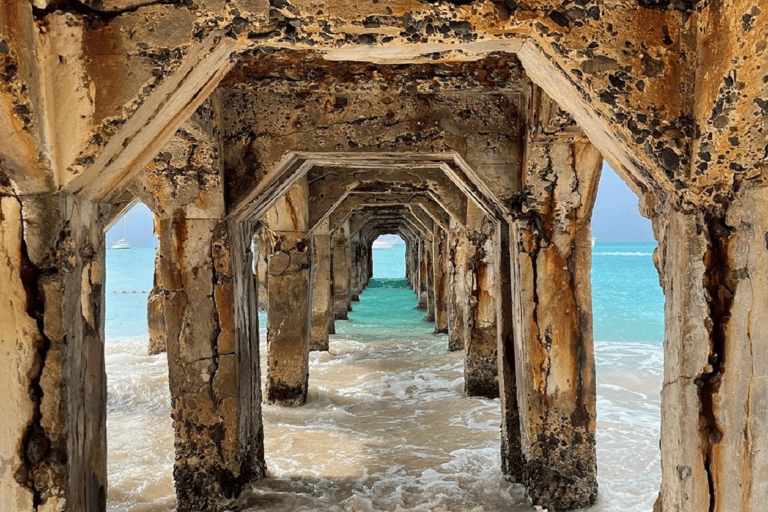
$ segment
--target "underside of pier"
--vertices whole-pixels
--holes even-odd
[[[464,350],[466,395],[500,398],[502,471],[524,487],[531,503],[559,511],[589,506],[597,497],[595,437],[596,407],[590,280],[592,210],[604,158],[638,196],[641,213],[651,219],[658,245],[654,258],[666,298],[659,510],[739,512],[764,510],[768,483],[768,338],[768,7],[746,0],[426,1],[324,0],[6,0],[0,4],[0,283],[3,292],[0,325],[0,510],[91,512],[106,510],[106,379],[104,365],[105,231],[138,199],[153,211],[159,246],[148,314],[153,352],[167,351],[177,454],[173,470],[179,511],[225,511],[251,483],[266,476],[261,402],[301,407],[307,396],[310,350],[326,350],[335,323],[346,319],[372,275],[372,242],[382,234],[398,234],[406,243],[406,277],[427,320],[448,337],[447,350]],[[259,354],[258,310],[267,310],[267,354]]]

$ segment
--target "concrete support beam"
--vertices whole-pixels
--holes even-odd
[[[265,224],[258,222],[252,238],[254,265],[253,265],[257,283],[258,310],[263,311],[267,311],[269,302],[269,285],[268,258],[272,251],[273,243],[272,236],[270,231]]]
[[[344,320],[348,319],[348,313],[351,309],[350,290],[350,268],[351,250],[349,238],[348,225],[345,224],[337,229],[332,236],[332,261],[333,285],[334,320]]]
[[[434,240],[424,240],[425,258],[424,262],[426,277],[427,307],[427,314],[424,319],[427,322],[435,322],[435,290],[434,245]]]
[[[333,304],[331,274],[331,236],[326,228],[315,232],[312,236],[311,284],[312,306],[312,316],[310,332],[310,350],[327,351],[329,347],[329,334],[333,319]]]
[[[601,164],[600,154],[588,143],[554,143],[530,144],[528,149],[529,161],[525,177],[528,194],[522,213],[528,217],[514,221],[512,229],[513,289],[515,322],[514,333],[522,448],[525,459],[524,484],[534,505],[562,510],[584,507],[593,503],[597,495],[595,440],[596,405],[591,303],[591,228],[589,220],[594,202]]]
[[[99,223],[99,205],[64,195],[29,196],[21,200],[13,195],[0,195],[0,278],[2,319],[0,324],[0,378],[4,389],[0,396],[0,408],[3,412],[0,435],[0,510],[31,512],[45,509],[66,512],[100,512],[106,509],[106,378],[104,366],[104,297],[105,259],[103,227]]]
[[[467,291],[466,280],[467,282],[466,262],[467,238],[465,232],[457,223],[452,221],[448,235],[448,256],[447,260],[448,286],[447,311],[449,343],[449,351],[464,350],[465,346],[469,295]]]
[[[467,333],[465,348],[465,391],[468,396],[480,396],[490,398],[499,397],[497,355],[498,335],[496,302],[498,297],[499,285],[497,281],[499,260],[499,231],[498,222],[491,219],[472,206],[468,212],[469,246],[467,271],[472,281],[467,290],[469,297],[469,304],[466,327]]]
[[[155,281],[157,310],[162,318],[167,349],[176,457],[174,475],[178,511],[227,510],[242,490],[265,473],[258,344],[257,305],[251,253],[252,226],[227,222],[225,217],[215,130],[205,131],[187,123],[129,189],[155,213],[155,229],[159,242],[156,259]]]
[[[416,292],[418,299],[417,309],[423,310],[427,311],[429,302],[428,283],[427,275],[430,270],[427,263],[428,259],[426,240],[421,238],[418,243],[417,267]]]
[[[147,303],[147,312],[148,344],[147,351],[148,355],[155,355],[161,353],[166,352],[167,342],[166,336],[168,331],[167,330],[164,294],[165,287],[162,282],[162,266],[163,262],[159,252],[156,252],[153,282],[153,286],[148,296]],[[155,233],[160,232],[156,226]]]
[[[765,508],[765,498],[768,494],[768,456],[764,449],[768,440],[768,330],[768,254],[765,237],[768,232],[768,187],[764,184],[740,188],[721,215],[667,211],[654,218],[653,226],[660,243],[654,255],[666,298],[665,313],[664,380],[661,409],[662,485],[658,505],[664,510],[696,511],[700,510],[757,511]]]
[[[514,314],[513,307],[510,242],[511,230],[508,222],[499,222],[499,242],[498,293],[496,303],[496,311],[498,334],[497,338],[498,342],[497,358],[502,419],[501,426],[501,454],[502,472],[508,480],[515,482],[524,482],[525,464],[521,443],[520,414],[517,393],[516,363],[514,348]]]
[[[435,333],[448,333],[448,296],[449,292],[447,267],[448,265],[448,239],[446,231],[441,228],[437,228],[433,241],[434,269],[435,320]]]
[[[224,510],[231,506],[232,502],[249,483],[265,475],[261,415],[258,364],[258,332],[252,319],[256,318],[255,296],[241,280],[250,278],[247,264],[234,266],[232,261],[248,255],[247,236],[235,245],[227,222],[214,219],[191,219],[178,215],[157,221],[166,326],[173,423],[176,431],[174,477],[179,511]]]
[[[268,222],[274,238],[273,249],[268,261],[269,288],[268,329],[267,334],[268,364],[265,401],[290,406],[302,405],[306,401],[309,371],[309,337],[312,306],[310,271],[311,257],[309,251],[308,226],[308,188],[306,179],[301,179],[276,204],[268,215]]]
[[[350,242],[350,253],[351,257],[350,266],[350,300],[354,302],[359,302],[359,296],[362,292],[364,287],[363,280],[363,274],[365,271],[365,262],[367,261],[366,252],[366,245],[360,238],[359,232]]]

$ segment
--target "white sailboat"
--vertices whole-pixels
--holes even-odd
[[[123,237],[115,241],[110,247],[112,249],[130,249],[131,247],[129,243],[126,238],[126,224],[125,217],[123,217]]]
[[[372,247],[373,249],[378,250],[387,250],[392,248],[394,244],[393,243],[380,240],[379,241],[378,239],[373,242]]]

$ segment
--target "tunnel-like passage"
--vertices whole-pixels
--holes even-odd
[[[362,2],[354,6],[330,0],[165,2],[149,0],[20,0],[0,5],[0,286],[4,291],[0,329],[3,429],[0,439],[0,508],[28,512],[39,510],[102,511],[106,501],[104,329],[104,230],[114,204],[136,196],[154,212],[158,242],[156,319],[164,320],[176,453],[174,470],[179,510],[223,510],[265,473],[258,321],[259,296],[268,302],[265,401],[296,405],[306,402],[309,346],[324,347],[323,330],[350,313],[368,276],[369,230],[397,231],[409,241],[408,276],[426,317],[447,328],[450,347],[464,349],[466,392],[500,395],[502,412],[501,463],[505,476],[522,484],[532,503],[558,509],[577,508],[595,501],[595,393],[591,317],[589,223],[602,154],[636,193],[660,243],[654,257],[666,299],[664,382],[662,393],[662,482],[658,506],[665,510],[761,511],[768,493],[765,390],[766,291],[766,127],[768,96],[762,64],[768,12],[749,2],[492,2]],[[355,194],[413,194],[425,202],[372,198],[354,206]]]

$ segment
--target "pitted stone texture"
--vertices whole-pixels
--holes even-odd
[[[309,318],[311,310],[309,293],[310,263],[309,245],[306,239],[299,239],[277,232],[275,248],[269,259],[270,288],[267,333],[268,364],[265,402],[294,406],[301,405],[306,401],[309,373],[308,355],[309,351]]]
[[[470,294],[466,292],[465,284],[467,275],[466,268],[466,235],[453,220],[449,230],[448,280],[449,295],[448,299],[449,351],[464,350],[466,343],[466,330],[468,301]]]
[[[33,490],[27,486],[28,473],[26,457],[19,450],[24,432],[34,420],[36,405],[29,397],[29,386],[33,380],[39,379],[42,363],[40,351],[44,344],[44,338],[39,331],[36,319],[29,315],[29,291],[23,277],[23,249],[21,203],[16,197],[0,195],[0,251],[3,255],[5,264],[0,267],[0,287],[3,291],[2,300],[3,320],[0,324],[0,381],[4,383],[4,391],[0,396],[0,407],[4,412],[4,419],[0,427],[0,459],[5,460],[0,472],[0,509],[22,512],[35,511]],[[33,450],[33,454],[44,452],[44,445],[39,450]],[[16,479],[22,475],[21,482]]]
[[[532,140],[527,153],[532,157],[524,184],[526,195],[522,208],[522,218],[514,222],[511,245],[514,273],[512,277],[514,305],[517,319],[514,328],[519,407],[521,414],[521,443],[526,465],[523,481],[532,502],[537,505],[565,510],[590,505],[597,497],[595,446],[596,400],[592,330],[590,278],[591,256],[591,227],[589,221],[600,172],[601,158],[594,148],[585,143],[552,142],[545,144]]]
[[[261,426],[260,410],[252,408],[252,397],[238,392],[238,381],[247,386],[249,379],[243,375],[241,365],[249,365],[248,352],[242,347],[236,347],[238,299],[234,297],[234,280],[229,232],[226,222],[210,219],[187,219],[180,214],[172,219],[160,219],[157,224],[162,262],[160,274],[165,287],[164,300],[173,420],[176,433],[176,461],[174,475],[179,510],[222,510],[227,508],[248,483],[264,475],[265,467],[259,441]]]
[[[9,510],[31,511],[41,509],[94,512],[106,508],[106,378],[103,353],[104,265],[103,227],[99,222],[99,207],[92,203],[64,195],[52,196],[0,197],[0,246],[5,264],[0,275],[9,316],[0,325],[0,349],[5,355],[0,370],[7,389],[2,400],[6,414],[0,445],[0,455],[3,459],[1,504]]]
[[[332,310],[331,259],[331,237],[327,234],[315,234],[312,238],[312,266],[311,270],[312,288],[312,321],[310,333],[310,350],[323,351],[329,351],[329,329],[332,322]]]
[[[468,261],[468,274],[472,281],[467,318],[467,342],[465,348],[464,390],[468,396],[480,396],[488,398],[498,398],[499,392],[497,355],[498,343],[498,331],[496,302],[498,295],[498,228],[496,222],[486,217],[474,208],[474,213],[470,216],[472,229],[468,234],[471,256]]]

